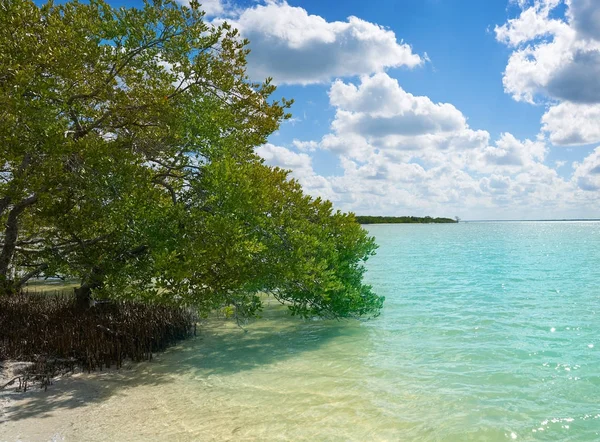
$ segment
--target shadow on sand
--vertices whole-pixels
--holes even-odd
[[[268,365],[315,350],[334,339],[345,336],[351,338],[363,332],[358,322],[308,321],[290,317],[285,313],[285,309],[271,307],[266,309],[262,319],[254,320],[244,330],[230,321],[212,319],[200,326],[198,336],[169,349],[164,353],[157,355],[153,361],[126,365],[123,369],[76,375],[58,379],[46,392],[34,389],[24,393],[0,391],[0,405],[5,398],[10,398],[4,412],[0,409],[0,423],[25,419],[33,417],[42,418],[62,409],[72,409],[102,402],[115,395],[126,394],[126,390],[140,386],[149,386],[173,383],[176,377],[202,378],[214,375],[228,375]]]

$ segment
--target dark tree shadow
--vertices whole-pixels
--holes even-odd
[[[25,393],[12,393],[0,390],[0,401],[9,396],[10,404],[0,416],[0,423],[25,419],[32,417],[46,417],[60,409],[72,409],[102,402],[115,395],[125,394],[128,389],[144,386],[162,385],[173,382],[173,376],[184,376],[203,377],[232,374],[279,362],[318,349],[332,340],[345,336],[351,338],[366,331],[357,322],[343,321],[307,321],[290,317],[279,308],[266,310],[263,318],[252,322],[245,328],[238,327],[230,321],[220,320],[209,320],[201,326],[197,337],[185,341],[161,354],[156,355],[153,361],[127,364],[121,369],[60,378],[44,392],[31,390]]]

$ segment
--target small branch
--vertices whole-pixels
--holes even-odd
[[[170,185],[164,180],[154,180],[154,183],[160,185],[166,189],[169,193],[174,204],[177,204],[177,194],[173,187]]]
[[[28,280],[37,275],[49,267],[48,264],[44,263],[37,266],[37,267],[26,274],[20,279],[19,280],[16,285],[16,289],[20,289]]]
[[[20,380],[23,376],[21,375],[14,378],[2,386],[1,385],[0,390],[2,390],[11,385],[15,383],[15,381]]]

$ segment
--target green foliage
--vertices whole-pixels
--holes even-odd
[[[383,300],[372,293],[371,288],[362,283],[363,264],[374,252],[376,246],[351,215],[333,212],[330,202],[305,196],[297,182],[289,179],[286,171],[270,168],[255,160],[242,163],[226,160],[208,166],[201,181],[196,182],[190,192],[204,193],[205,199],[191,198],[195,202],[187,219],[196,225],[185,230],[191,232],[184,255],[198,262],[206,259],[207,265],[195,267],[184,281],[193,286],[185,289],[192,297],[211,298],[203,294],[202,286],[209,292],[218,286],[215,299],[217,303],[224,297],[242,312],[252,313],[259,307],[255,295],[258,291],[269,293],[288,305],[292,313],[304,316],[316,315],[332,317],[346,317],[377,314]]]
[[[383,300],[362,283],[363,263],[376,248],[351,215],[334,212],[330,203],[304,195],[298,183],[288,178],[287,172],[265,166],[253,151],[278,128],[292,102],[270,100],[275,89],[268,78],[262,85],[249,82],[245,72],[247,44],[227,23],[216,26],[206,23],[196,1],[189,8],[167,0],[146,1],[143,8],[113,8],[101,0],[37,6],[31,1],[0,1],[0,222],[7,227],[0,235],[0,291],[11,292],[36,275],[80,278],[83,292],[99,296],[194,304],[204,311],[231,306],[239,317],[260,311],[259,291],[270,293],[289,306],[293,314],[344,317],[377,314]]]
[[[434,223],[454,223],[458,222],[457,220],[448,218],[433,218],[428,216],[424,217],[402,216],[403,217],[381,216],[356,216],[356,221],[360,224],[383,224],[406,223],[419,223],[423,224]]]

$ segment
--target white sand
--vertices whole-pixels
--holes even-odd
[[[123,383],[124,388],[127,384],[128,379],[136,375],[137,370],[142,368],[145,364],[135,364],[117,371],[111,370],[89,374],[85,373],[69,374],[55,378],[46,392],[39,383],[30,383],[26,392],[16,390],[19,385],[18,381],[0,392],[0,441],[56,441],[79,440],[77,428],[81,425],[85,426],[94,415],[99,403],[108,396],[117,383]],[[18,374],[19,363],[4,363],[4,369],[0,370],[0,386],[4,385]],[[103,435],[99,434],[97,440],[104,440]]]

